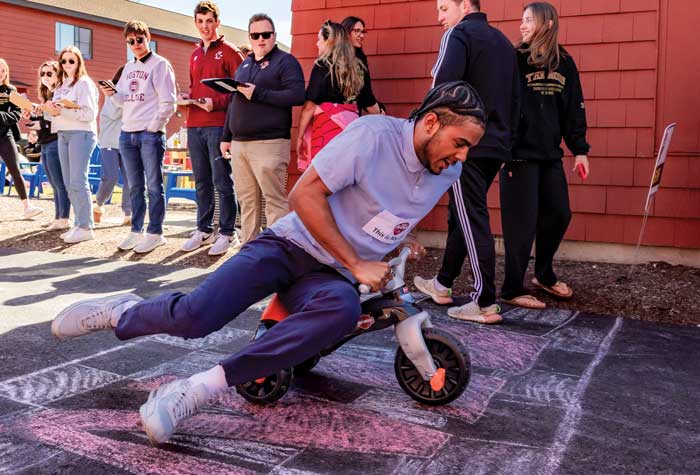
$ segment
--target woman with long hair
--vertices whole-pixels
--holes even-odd
[[[70,229],[69,215],[70,211],[70,202],[63,179],[58,152],[58,135],[51,132],[51,121],[40,111],[41,107],[37,107],[30,118],[38,124],[38,141],[41,145],[41,162],[53,191],[53,197],[55,209],[54,220],[49,223],[46,229],[50,231]],[[46,61],[38,68],[38,97],[41,105],[51,100],[58,80],[59,67],[57,61]]]
[[[321,148],[344,129],[351,122],[359,117],[359,109],[376,107],[376,103],[370,95],[364,79],[365,68],[362,63],[356,56],[346,31],[340,24],[327,21],[322,26],[318,34],[317,46],[319,55],[314,64],[306,93],[306,101],[301,112],[297,145],[297,165],[300,170],[306,169],[311,161]]]
[[[519,127],[513,151],[513,161],[506,163],[500,173],[500,190],[502,221],[506,255],[505,278],[501,295],[504,302],[523,307],[541,309],[546,305],[531,295],[523,285],[533,242],[536,239],[535,277],[531,280],[534,286],[558,298],[571,298],[574,292],[566,283],[559,281],[553,269],[553,258],[564,236],[571,218],[567,182],[562,159],[564,153],[560,145],[563,140],[575,157],[574,168],[585,178],[590,170],[587,155],[590,147],[586,140],[587,127],[583,94],[578,71],[573,59],[558,42],[559,21],[556,9],[547,2],[534,2],[525,7],[520,28],[522,39],[516,46],[521,81],[522,101]]]
[[[67,243],[76,243],[94,239],[91,194],[88,180],[89,160],[97,144],[96,136],[97,130],[98,94],[96,86],[87,74],[82,54],[79,49],[73,46],[68,46],[59,53],[58,83],[53,95],[53,100],[46,103],[46,107],[52,117],[52,132],[58,133],[58,149],[63,179],[66,185],[75,216],[74,226],[60,237]]]
[[[10,82],[10,70],[8,64],[4,59],[0,58],[0,157],[5,163],[11,175],[16,190],[24,208],[24,219],[29,219],[42,213],[43,209],[33,206],[29,202],[24,181],[19,168],[19,157],[15,139],[20,137],[18,123],[22,114],[21,109],[10,101],[10,94],[18,91]],[[5,180],[4,175],[0,179]]]
[[[342,20],[341,24],[347,32],[351,43],[355,50],[356,57],[362,62],[365,68],[364,79],[368,92],[368,102],[373,102],[377,104],[376,109],[364,111],[371,113],[386,113],[384,105],[377,101],[372,90],[368,59],[363,49],[363,45],[367,32],[365,23],[361,18],[354,16],[349,16]],[[361,109],[360,114],[364,113]]]

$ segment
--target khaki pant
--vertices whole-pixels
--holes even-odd
[[[236,141],[231,142],[231,161],[235,190],[241,209],[242,242],[245,243],[255,238],[261,230],[262,222],[262,197],[265,201],[265,214],[267,226],[271,225],[289,212],[286,193],[286,185],[288,169],[290,158],[290,139],[273,139],[246,142]]]

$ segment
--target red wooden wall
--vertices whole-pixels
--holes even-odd
[[[92,29],[93,52],[92,59],[85,62],[88,73],[93,80],[104,79],[111,79],[117,69],[126,62],[126,46],[122,32],[122,27],[113,26],[63,15],[2,3],[0,9],[3,25],[0,29],[0,42],[3,46],[3,50],[0,54],[9,64],[12,81],[20,81],[29,85],[27,92],[32,100],[36,100],[37,69],[42,62],[57,58],[55,50],[55,23],[60,22]],[[189,57],[194,47],[194,42],[180,40],[153,34],[151,38],[157,42],[157,52],[169,60],[174,68],[178,85],[186,91],[189,86]],[[180,117],[174,116],[168,125],[169,135],[184,125],[185,115],[183,111]]]
[[[635,244],[638,234],[646,193],[661,135],[666,124],[675,120],[678,125],[658,195],[648,222],[644,244],[700,249],[700,88],[700,49],[694,46],[693,29],[700,19],[700,2],[693,0],[551,0],[561,15],[560,40],[574,57],[581,73],[587,107],[592,174],[585,182],[572,173],[568,176],[574,217],[566,237],[571,240]],[[363,18],[370,32],[365,41],[365,51],[370,57],[370,68],[377,97],[389,105],[389,114],[404,117],[420,101],[430,85],[430,74],[443,30],[437,25],[436,1],[382,0],[292,0],[292,52],[302,61],[307,77],[316,54],[316,35],[321,23],[327,19],[338,21],[350,14]],[[525,0],[482,0],[482,8],[492,23],[514,41],[519,37],[518,28]],[[446,231],[447,203],[445,198],[421,224],[424,229]],[[501,233],[497,183],[489,193],[493,230]],[[564,160],[568,170],[573,164],[570,156]]]

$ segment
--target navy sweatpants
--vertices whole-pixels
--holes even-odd
[[[495,247],[493,235],[490,226],[487,202],[487,193],[503,162],[495,159],[477,157],[468,159],[463,165],[460,180],[455,182],[449,192],[450,197],[447,240],[441,268],[436,278],[445,287],[451,287],[461,272],[465,259],[469,255],[474,282],[474,291],[469,296],[482,307],[487,307],[495,303],[496,296],[495,285]]]
[[[167,293],[141,301],[123,314],[116,329],[116,336],[121,339],[161,333],[186,338],[199,338],[220,329],[251,305],[276,292],[291,315],[270,330],[260,339],[252,342],[236,354],[220,362],[225,371],[227,382],[231,386],[269,375],[281,369],[299,364],[341,339],[355,328],[361,312],[358,293],[351,283],[331,268],[322,264],[299,247],[267,230],[246,245],[190,293]]]
[[[561,160],[515,161],[507,163],[501,171],[500,180],[501,211],[505,253],[505,277],[501,294],[503,299],[509,299],[529,293],[523,284],[527,269],[533,242],[536,238],[535,275],[540,283],[551,287],[558,281],[553,268],[553,259],[563,239],[571,219],[571,214],[566,177]]]

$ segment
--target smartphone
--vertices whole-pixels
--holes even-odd
[[[98,82],[100,85],[113,91],[114,91],[116,94],[117,90],[114,84],[109,80],[98,80]]]

